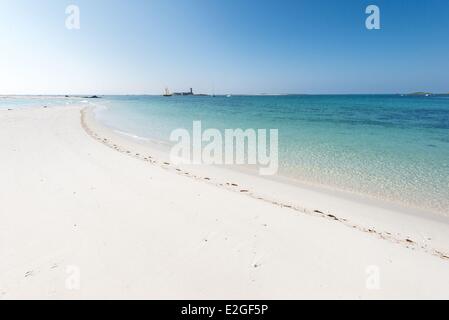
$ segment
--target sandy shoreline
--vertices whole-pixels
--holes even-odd
[[[30,298],[57,299],[83,298],[194,299],[403,298],[449,298],[449,222],[445,217],[431,216],[350,198],[305,187],[299,188],[238,173],[230,173],[214,168],[189,168],[170,165],[162,152],[132,143],[96,124],[88,113],[81,114],[83,107],[65,107],[0,110],[0,132],[2,169],[0,185],[2,207],[0,217],[0,299]],[[379,286],[371,289],[367,284],[375,269]],[[74,275],[79,275],[78,287],[69,287]]]
[[[408,248],[412,242],[426,251],[439,256],[447,257],[446,253],[437,249],[430,249],[425,245],[420,245],[409,237],[394,235],[390,232],[377,230],[387,229],[398,230],[404,219],[413,219],[411,223],[405,224],[405,229],[401,229],[403,236],[410,232],[409,228],[413,225],[419,225],[421,233],[423,221],[425,226],[432,221],[449,225],[449,217],[438,213],[420,208],[408,207],[399,204],[335,189],[303,183],[281,178],[262,177],[257,174],[257,170],[241,170],[237,167],[228,167],[185,165],[171,165],[168,153],[170,148],[155,141],[136,139],[106,127],[97,121],[94,114],[95,107],[86,107],[81,112],[81,123],[84,129],[92,138],[117,151],[140,160],[147,162],[182,176],[198,180],[266,202],[305,214],[321,217],[340,222],[351,228],[370,233],[384,239],[399,243],[405,243]]]

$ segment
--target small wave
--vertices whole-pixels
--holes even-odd
[[[117,130],[114,130],[114,132],[115,132],[122,135],[130,137],[134,139],[140,140],[143,141],[151,141],[147,138],[141,137],[137,135],[121,131]]]

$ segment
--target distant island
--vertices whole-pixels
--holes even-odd
[[[439,93],[423,92],[414,92],[412,93],[406,94],[406,96],[426,96],[426,97],[430,96],[434,96],[449,95],[449,93]]]
[[[99,99],[100,97],[96,95],[90,96],[72,96],[66,95],[63,97],[68,98],[76,98],[91,99]]]
[[[410,93],[406,95],[408,96],[430,96],[435,94],[428,92],[413,92],[415,93]]]

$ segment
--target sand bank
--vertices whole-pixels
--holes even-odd
[[[133,142],[94,123],[91,115],[81,107],[16,109],[0,111],[0,157],[2,165],[0,178],[0,298],[87,299],[99,298],[178,299],[260,299],[337,298],[449,298],[449,224],[446,218],[309,186],[294,186],[217,168],[176,167],[170,164],[163,152],[142,143]]]

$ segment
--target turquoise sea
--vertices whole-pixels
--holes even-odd
[[[180,97],[136,96],[118,96],[89,99],[89,103],[97,105],[96,114],[99,121],[116,130],[141,137],[168,142],[171,131],[178,128],[192,129],[192,121],[201,120],[204,128],[217,128],[223,130],[229,128],[279,129],[279,175],[307,182],[329,186],[429,209],[449,214],[449,96],[353,95],[293,95],[289,96],[220,96],[214,97],[190,96]],[[78,102],[83,99],[70,99],[59,97],[52,100],[55,104]],[[7,99],[0,99],[0,108],[7,107]]]

